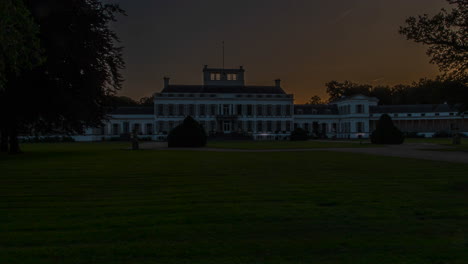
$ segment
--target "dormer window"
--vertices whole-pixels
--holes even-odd
[[[210,75],[210,79],[213,80],[221,80],[221,74],[219,73],[211,73]]]
[[[230,80],[235,80],[233,81],[237,80],[237,74],[227,74],[227,79]]]

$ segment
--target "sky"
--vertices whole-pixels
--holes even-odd
[[[118,3],[126,11],[127,17],[120,16],[112,26],[121,39],[127,68],[123,72],[126,81],[119,94],[137,99],[161,91],[164,76],[171,77],[171,84],[202,84],[202,66],[217,67],[222,66],[222,41],[225,41],[225,68],[236,68],[242,65],[246,71],[246,82],[250,85],[273,85],[275,79],[281,79],[283,89],[288,93],[295,94],[295,103],[304,103],[315,94],[327,98],[325,83],[333,80],[342,81],[347,80],[375,85],[408,84],[421,78],[432,78],[438,74],[437,66],[430,64],[425,52],[427,47],[413,42],[398,34],[398,30],[407,17],[426,13],[434,14],[447,5],[446,0],[235,0],[107,0],[106,2]]]

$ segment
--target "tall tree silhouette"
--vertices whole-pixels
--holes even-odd
[[[116,20],[116,15],[124,12],[116,5],[104,4],[97,0],[25,0],[25,4],[30,11],[36,23],[40,26],[39,39],[47,61],[39,66],[14,78],[9,78],[6,87],[3,100],[7,103],[1,105],[1,112],[8,111],[8,117],[3,121],[10,131],[10,152],[19,152],[17,141],[18,131],[40,133],[57,132],[63,133],[74,132],[82,132],[86,126],[99,126],[105,117],[105,107],[104,102],[107,96],[116,92],[121,86],[123,80],[120,71],[124,66],[121,47],[117,46],[119,41],[117,36],[109,27],[109,23]]]
[[[432,17],[426,14],[407,18],[405,26],[400,27],[399,33],[404,35],[410,40],[429,46],[427,53],[431,58],[431,62],[437,64],[442,71],[458,78],[462,77],[466,77],[468,66],[468,0],[447,0],[450,4],[455,6],[452,10],[448,11],[443,8],[439,13]]]
[[[6,85],[8,77],[12,78],[20,74],[24,71],[29,70],[43,62],[38,36],[39,30],[38,26],[34,21],[29,11],[24,4],[23,0],[4,0],[0,2],[0,95],[0,105],[5,105],[6,92]],[[8,151],[8,130],[4,122],[0,122],[0,151]],[[7,112],[0,110],[0,120],[4,120]]]

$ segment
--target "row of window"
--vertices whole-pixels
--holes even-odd
[[[239,121],[233,122],[227,121],[223,122],[209,121],[199,121],[202,127],[208,132],[215,132],[219,131],[228,132],[274,132],[285,131],[290,132],[292,127],[292,121]],[[167,133],[180,124],[183,121],[158,121],[157,124],[157,131]]]
[[[350,122],[344,122],[339,124],[335,123],[333,123],[330,125],[326,123],[322,123],[315,122],[311,123],[303,123],[301,124],[295,123],[295,128],[300,127],[306,130],[307,131],[317,133],[323,133],[330,132],[334,133],[338,132],[343,133],[352,133],[350,132],[364,133],[365,131],[365,123],[363,122],[356,122],[356,127],[355,131],[352,131]]]
[[[226,115],[249,116],[291,116],[292,110],[292,105],[254,105],[250,104],[246,105],[238,104],[235,105],[231,104],[199,104],[201,105],[193,104],[158,104],[156,107],[156,116],[207,116]]]
[[[132,131],[136,131],[137,134],[142,135],[152,135],[154,132],[153,124],[151,123],[142,124],[138,123],[135,123],[131,125],[130,126],[130,122],[123,122],[121,126],[121,124],[112,124],[105,126],[94,132],[95,134],[98,133],[101,135],[109,135],[118,136],[122,134],[130,134],[134,132]]]
[[[351,105],[344,105],[339,107],[339,113],[342,114],[351,114],[352,112],[352,110]],[[354,109],[354,113],[361,114],[365,113],[365,109],[364,105],[360,104],[359,105],[355,105]]]
[[[220,73],[211,73],[210,76],[210,80],[221,80],[222,74]],[[229,80],[237,80],[238,78],[237,74],[231,73],[227,74],[225,74],[228,81]]]
[[[393,117],[397,118],[400,117],[415,117],[419,116],[421,117],[425,117],[427,116],[426,113],[416,114],[409,113],[405,114],[393,114]],[[454,116],[457,114],[455,113],[449,113],[449,116]],[[440,116],[440,113],[434,113],[434,116]],[[371,114],[371,117],[376,116],[373,114]],[[379,114],[378,116],[380,116]]]
[[[210,98],[214,98],[218,96],[215,94],[206,93],[196,94],[172,94],[160,93],[162,94],[157,94],[156,97],[191,97]],[[292,95],[288,95],[280,94],[276,95],[268,94],[256,94],[258,95],[250,94],[237,94],[236,97],[239,98],[292,98]]]

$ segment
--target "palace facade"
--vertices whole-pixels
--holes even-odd
[[[273,86],[253,86],[245,84],[245,68],[230,69],[210,68],[206,65],[203,69],[203,85],[185,85],[171,84],[169,78],[164,78],[164,88],[154,95],[154,107],[121,107],[110,113],[109,118],[101,128],[89,128],[84,135],[74,137],[78,141],[89,141],[106,140],[128,134],[135,129],[140,136],[160,141],[165,140],[169,132],[183,121],[186,116],[191,116],[201,124],[209,135],[234,134],[248,136],[256,140],[286,140],[295,128],[300,127],[308,131],[312,135],[333,138],[353,139],[358,138],[368,138],[376,126],[378,120],[382,114],[389,114],[394,121],[395,125],[405,132],[417,133],[429,137],[438,132],[459,132],[467,134],[468,122],[456,109],[446,104],[440,105],[378,105],[378,99],[360,95],[345,97],[325,105],[294,105],[294,94],[289,94],[282,88],[280,79],[275,81]]]

